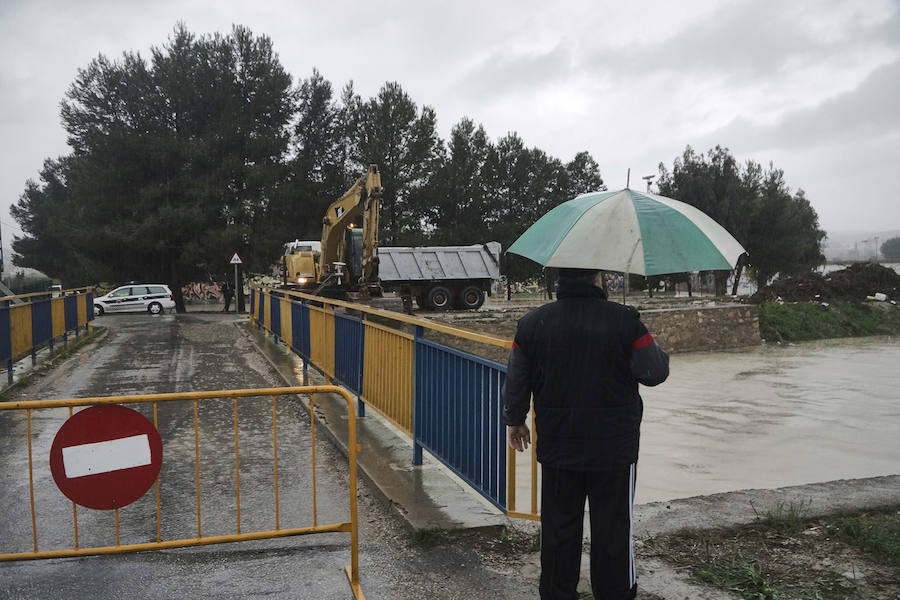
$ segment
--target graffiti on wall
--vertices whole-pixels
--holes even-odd
[[[182,293],[185,301],[204,301],[213,300],[217,301],[222,299],[222,292],[220,284],[216,283],[210,283],[197,282],[188,284],[182,287]]]
[[[610,273],[605,273],[606,283],[606,289],[611,292],[618,291],[622,291],[624,284],[624,278],[622,274]]]

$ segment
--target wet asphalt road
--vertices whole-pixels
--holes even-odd
[[[223,598],[332,599],[352,597],[342,569],[351,560],[348,534],[320,535],[111,556],[0,563],[0,599]],[[108,330],[105,338],[16,393],[14,400],[46,399],[281,386],[282,382],[253,348],[232,315],[190,313],[182,315],[107,315],[94,322]],[[492,569],[465,547],[449,545],[426,550],[411,543],[409,535],[360,480],[360,571],[363,591],[369,599],[467,598],[536,598],[536,590],[510,568]],[[234,533],[236,526],[233,405],[229,399],[199,404],[200,465],[200,520],[203,536]],[[193,410],[189,402],[159,405],[159,429],[163,439],[164,457],[160,480],[163,540],[194,537],[197,529]],[[241,531],[274,528],[274,476],[272,466],[272,400],[267,398],[239,401]],[[278,437],[279,526],[300,527],[312,524],[309,415],[298,402],[280,399],[277,407]],[[5,509],[0,524],[0,553],[32,550],[25,419],[23,414],[0,413],[0,503]],[[68,416],[68,409],[45,409],[32,414],[32,438],[39,550],[71,548],[74,541],[72,505],[56,488],[48,469],[49,448],[56,432]],[[319,524],[347,520],[346,460],[323,439],[316,439],[317,515]],[[156,536],[155,494],[153,488],[143,498],[120,510],[120,543],[154,541]],[[78,508],[78,530],[81,547],[115,544],[114,513]],[[153,419],[150,406],[131,405]]]

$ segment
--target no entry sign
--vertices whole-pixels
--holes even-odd
[[[160,471],[162,456],[162,445],[160,435],[150,421],[137,411],[118,405],[92,406],[76,413],[64,423],[58,432],[51,447],[50,464],[53,479],[64,495],[77,504],[94,509],[111,509],[123,507],[138,499],[152,486]]]

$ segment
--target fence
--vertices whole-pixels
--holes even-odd
[[[515,517],[537,519],[537,464],[532,450],[532,468],[522,465],[518,471],[513,453],[508,453],[503,423],[501,393],[506,371],[506,366],[425,338],[425,330],[510,349],[511,341],[376,308],[294,292],[253,287],[250,297],[250,318],[323,373],[328,380],[338,382],[358,396],[360,417],[369,406],[406,433],[413,442],[413,464],[421,464],[424,448],[497,508]],[[531,478],[532,512],[516,511],[516,486]]]
[[[308,386],[302,387],[218,391],[7,403],[0,403],[0,417],[9,417],[8,425],[24,425],[22,447],[27,448],[28,498],[23,500],[30,503],[31,551],[7,552],[8,548],[0,547],[0,561],[124,553],[313,534],[341,532],[350,533],[351,563],[345,570],[355,598],[364,599],[359,583],[356,455],[358,451],[353,398],[346,390],[336,386]],[[155,525],[155,541],[121,543],[119,508],[114,509],[115,544],[84,547],[85,519],[96,525],[100,522],[95,514],[108,511],[89,511],[80,513],[75,502],[71,503],[72,547],[39,550],[39,532],[44,521],[36,503],[36,481],[49,480],[49,468],[35,471],[33,455],[47,453],[47,447],[34,448],[35,442],[49,437],[32,431],[33,412],[47,412],[39,417],[43,427],[54,419],[61,424],[65,417],[52,409],[67,408],[71,418],[74,406],[152,404],[152,424],[162,434],[164,463],[173,467],[155,480],[155,524],[146,520],[151,511],[149,503],[133,513],[134,527],[123,535],[146,538]],[[320,525],[316,486],[315,422],[313,418],[315,394],[338,393],[346,399],[348,408],[349,520]],[[292,513],[300,506],[308,507],[311,499],[312,525],[284,528],[282,524],[284,485],[279,490],[278,396],[309,396],[310,434],[311,498],[289,498],[288,506]],[[252,480],[242,496],[241,477],[253,476],[268,443],[247,434],[258,432],[258,420],[268,409],[255,403],[255,418],[241,439],[237,405],[271,396],[270,469],[266,486]],[[221,504],[207,516],[214,524],[207,525],[201,510],[201,489],[208,487],[216,502],[223,502],[222,482],[225,478],[233,482],[234,504],[234,532],[220,535],[204,535],[204,527],[227,527]],[[183,529],[191,526],[182,505],[192,500],[196,503],[195,536],[163,540],[164,512]],[[222,457],[230,427],[223,427],[223,417],[229,418],[233,417],[233,467],[228,475],[218,472],[213,456]],[[201,467],[200,408],[210,423],[208,433],[214,439],[209,460]],[[59,522],[61,493],[50,494],[42,490],[51,526]],[[23,512],[11,503],[5,507],[6,532],[22,532],[15,517]],[[242,497],[251,496],[267,515],[248,513],[246,502],[242,518]],[[274,528],[248,531],[241,525],[250,521],[261,523],[269,519]],[[160,489],[170,482],[166,491],[175,511],[162,511]],[[240,447],[248,453],[247,445],[253,451],[242,474],[240,459]],[[188,470],[174,458],[180,453],[193,461]],[[180,413],[168,407],[178,402],[189,403],[188,410]],[[59,545],[59,531],[41,532]],[[4,536],[3,544],[15,543],[16,534]],[[214,471],[205,484],[202,475],[204,468]],[[138,502],[152,503],[151,493]],[[305,494],[305,489],[288,490],[294,494]],[[193,490],[184,488],[183,482],[192,483]],[[297,445],[290,442],[287,447],[290,451]],[[16,463],[7,459],[7,469]],[[83,525],[79,531],[79,515]]]
[[[8,381],[12,382],[14,362],[30,354],[34,362],[36,358],[36,350],[46,344],[52,350],[56,339],[62,337],[67,343],[69,332],[74,332],[77,336],[82,326],[87,332],[89,322],[93,320],[93,288],[80,288],[57,292],[37,293],[4,297],[0,298],[0,364],[6,364]],[[13,304],[14,299],[23,301]]]

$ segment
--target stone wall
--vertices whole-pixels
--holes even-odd
[[[678,352],[732,348],[749,346],[761,344],[757,306],[736,304],[732,305],[667,309],[641,310],[641,319],[662,348],[669,352]]]

